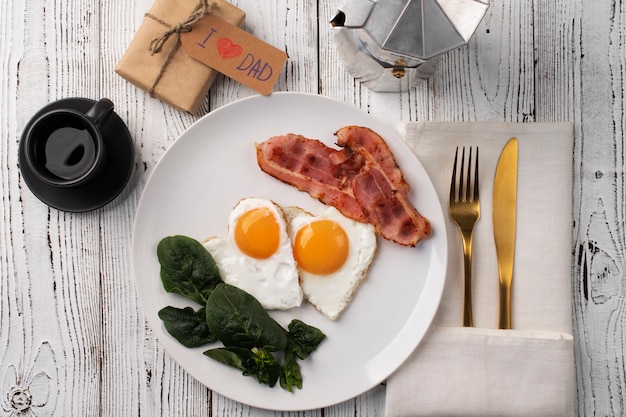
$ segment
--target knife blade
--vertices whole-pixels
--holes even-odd
[[[518,150],[518,138],[511,138],[507,143],[502,151],[497,165],[494,182],[493,197],[493,208],[492,215],[494,235],[498,265],[499,279],[499,329],[512,329],[511,311],[513,271],[515,248],[516,224],[517,192]]]

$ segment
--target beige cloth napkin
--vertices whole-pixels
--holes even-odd
[[[527,123],[475,122],[471,123],[425,122],[399,125],[400,134],[414,151],[430,176],[443,207],[447,212],[449,189],[456,146],[479,146],[481,217],[474,230],[473,277],[474,328],[462,328],[463,286],[463,263],[461,238],[457,228],[446,215],[449,250],[446,283],[441,303],[431,329],[412,355],[387,381],[386,416],[570,416],[574,414],[575,383],[571,309],[571,270],[573,126],[569,123]],[[519,138],[517,227],[512,309],[513,330],[498,330],[498,273],[492,223],[492,196],[495,171],[500,152],[511,137]]]

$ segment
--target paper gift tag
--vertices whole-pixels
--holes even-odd
[[[264,95],[270,94],[279,75],[287,59],[286,53],[268,44],[239,28],[213,15],[209,15],[196,23],[190,32],[181,33],[181,42],[186,53],[193,58]]]

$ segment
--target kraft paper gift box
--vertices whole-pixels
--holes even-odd
[[[217,76],[217,71],[187,55],[179,40],[179,33],[174,33],[164,42],[160,51],[152,53],[150,48],[154,41],[169,30],[190,19],[201,3],[197,0],[156,0],[114,71],[130,82],[177,109],[196,114],[209,89]],[[210,0],[209,3],[216,3],[209,13],[214,15],[237,27],[242,26],[245,19],[245,12],[223,0]]]

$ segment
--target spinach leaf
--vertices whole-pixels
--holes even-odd
[[[302,377],[299,365],[297,361],[297,356],[294,350],[289,348],[290,343],[288,343],[288,347],[285,353],[280,380],[280,386],[284,389],[290,392],[294,392],[294,387],[300,389],[302,388]]]
[[[177,235],[167,237],[161,240],[157,247],[157,254],[161,267],[160,275],[165,290],[182,295],[204,306],[208,299],[209,295],[215,287],[222,282],[218,268],[211,254],[203,247],[201,243],[189,237]]]
[[[246,370],[246,367],[243,362],[249,360],[252,354],[251,349],[232,347],[229,348],[223,347],[206,350],[203,354],[228,366],[244,371]]]
[[[288,332],[289,348],[295,353],[299,359],[306,359],[312,352],[316,350],[319,345],[326,337],[322,331],[299,320],[293,319],[288,326],[289,334]]]
[[[264,348],[271,352],[284,350],[287,344],[287,338],[285,330],[271,317],[256,298],[244,291],[234,286],[224,283],[217,285],[209,297],[206,307],[206,321],[211,332],[226,346],[234,346],[248,348]]]
[[[162,320],[167,331],[179,341],[183,345],[190,348],[202,346],[215,340],[216,338],[210,331],[206,323],[206,317],[205,308],[201,308],[196,312],[190,307],[181,309],[169,306],[162,309],[158,312],[159,318]]]
[[[287,343],[284,356],[283,367],[280,378],[280,386],[284,389],[293,392],[295,388],[302,389],[302,377],[299,363],[296,361],[299,359],[306,359],[312,352],[316,350],[320,343],[326,338],[325,334],[315,327],[306,324],[299,320],[293,319],[288,326]]]
[[[254,348],[250,349],[237,347],[225,347],[221,348],[210,349],[204,352],[205,355],[229,366],[234,367],[242,371],[243,375],[254,377],[259,383],[273,387],[280,377],[282,368],[276,361],[271,352],[264,348],[260,349]]]

